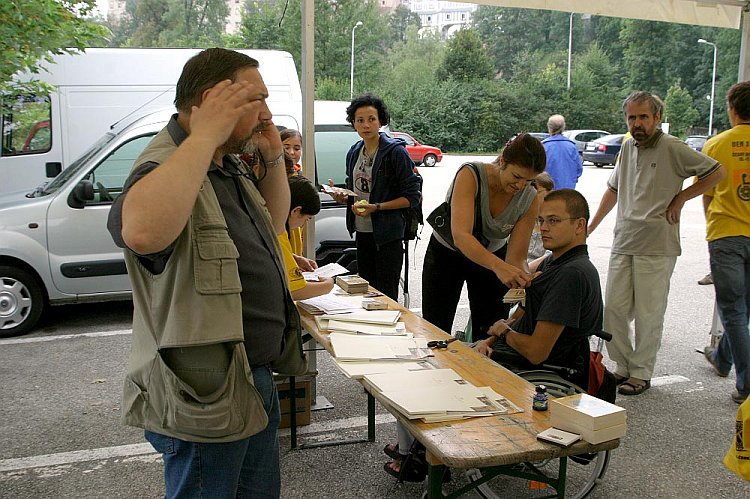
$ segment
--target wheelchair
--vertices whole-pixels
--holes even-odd
[[[603,478],[607,470],[610,458],[610,450],[568,457],[565,498],[578,499],[586,497]],[[500,475],[480,485],[475,490],[480,496],[487,499],[515,497],[549,497],[551,490],[546,484]],[[516,369],[506,366],[518,375],[536,386],[545,385],[549,397],[561,397],[586,391],[560,375],[566,368],[542,365],[540,369],[526,370]],[[519,471],[540,471],[549,476],[555,477],[559,476],[559,459],[550,459],[546,460],[526,463],[520,463],[516,466]],[[480,469],[468,469],[465,474],[470,483],[479,481],[484,477]],[[598,336],[597,351],[601,348],[602,342],[611,339],[611,334],[602,331]]]

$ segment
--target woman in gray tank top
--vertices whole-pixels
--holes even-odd
[[[475,163],[476,169],[467,164],[460,168],[446,196],[451,205],[451,230],[453,245],[433,233],[426,252],[423,270],[423,317],[445,331],[451,331],[457,305],[464,281],[467,285],[472,321],[473,340],[486,338],[488,328],[498,320],[508,318],[509,305],[503,303],[503,297],[509,288],[525,288],[533,277],[528,271],[526,259],[530,238],[538,212],[538,201],[531,181],[545,169],[546,159],[544,148],[536,138],[523,132],[509,141],[500,154],[492,163]],[[480,194],[479,204],[481,223],[481,234],[487,242],[484,246],[474,234],[476,197],[478,185]]]

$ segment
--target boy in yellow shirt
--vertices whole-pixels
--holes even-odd
[[[293,253],[288,231],[301,227],[309,220],[320,211],[320,201],[317,191],[311,182],[305,177],[296,175],[289,178],[289,182],[291,198],[290,212],[287,220],[286,229],[278,236],[282,251],[285,266],[287,273],[289,289],[294,300],[301,300],[329,293],[333,287],[334,281],[330,278],[321,277],[319,282],[308,282],[304,278]]]

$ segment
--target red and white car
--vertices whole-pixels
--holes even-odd
[[[442,152],[439,148],[421,143],[416,139],[407,133],[403,132],[391,132],[391,135],[396,138],[400,138],[406,142],[406,148],[411,158],[417,166],[422,164],[428,167],[432,167],[442,160]]]

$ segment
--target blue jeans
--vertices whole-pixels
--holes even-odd
[[[748,315],[750,311],[750,237],[740,236],[731,236],[709,242],[710,261],[719,311],[725,331],[715,352],[713,361],[720,371],[729,372],[733,364],[735,365],[737,391],[743,396],[750,396],[750,334],[748,330]]]
[[[145,430],[145,437],[163,457],[165,472],[166,498],[278,498],[280,494],[280,475],[278,429],[280,418],[278,395],[269,367],[263,366],[252,368],[254,383],[262,397],[269,421],[267,427],[260,433],[239,441],[223,443],[199,443],[186,441]]]

